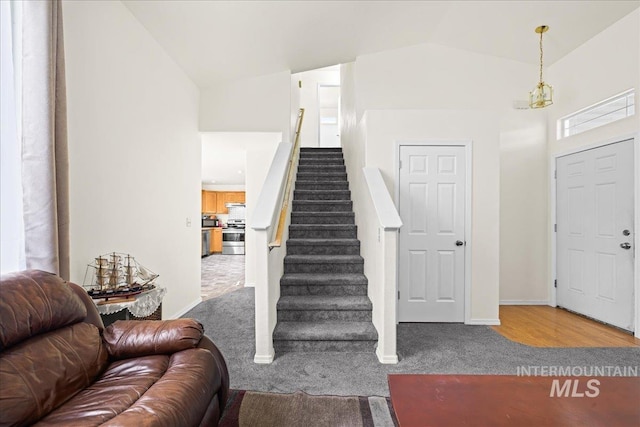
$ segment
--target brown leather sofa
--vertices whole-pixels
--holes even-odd
[[[217,426],[226,403],[229,384],[226,363],[216,346],[204,335],[202,325],[193,319],[181,319],[165,321],[118,321],[105,329],[92,300],[82,288],[49,273],[31,270],[2,276],[0,283],[0,425],[129,426]]]

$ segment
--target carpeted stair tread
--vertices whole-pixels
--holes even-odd
[[[347,181],[325,181],[321,182],[315,181],[297,181],[295,185],[295,190],[349,190],[349,185]]]
[[[353,238],[293,238],[287,240],[287,255],[294,255],[360,255],[360,240]]]
[[[376,350],[377,341],[373,340],[354,341],[336,340],[325,340],[321,341],[307,340],[274,340],[274,350],[278,353],[290,352],[317,353],[325,353],[338,352],[355,354],[356,353],[372,353]]]
[[[323,231],[346,230],[353,230],[357,229],[357,226],[353,224],[290,224],[290,230],[304,230]]]
[[[293,200],[292,207],[292,212],[318,212],[322,211],[327,212],[352,212],[352,201],[349,200],[339,201],[311,200]]]
[[[286,255],[284,259],[285,264],[340,264],[360,264],[364,263],[364,259],[359,255]]]
[[[347,167],[343,164],[339,164],[335,165],[331,164],[330,165],[322,164],[303,164],[298,164],[298,171],[302,172],[303,170],[308,172],[312,171],[315,172],[344,171]]]
[[[365,275],[361,273],[339,274],[330,273],[318,274],[292,273],[287,273],[282,276],[280,283],[282,285],[299,285],[303,286],[310,285],[325,285],[329,286],[338,285],[368,285],[368,280]]]
[[[327,178],[331,177],[336,179],[333,180],[346,180],[346,173],[344,165],[337,170],[333,169],[334,168],[329,169],[323,166],[303,166],[304,170],[298,170],[297,177],[306,178],[302,180],[311,179],[309,180],[314,180],[318,178]]]
[[[377,340],[377,331],[371,322],[278,322],[275,328],[273,335],[274,340],[298,340],[321,341],[366,341]]]
[[[350,200],[351,193],[350,190],[317,190],[295,189],[294,192],[294,200],[312,200],[333,201],[337,201]]]
[[[297,224],[290,224],[289,231],[289,237],[292,238],[357,238],[357,226],[354,224]]]
[[[292,214],[300,216],[311,216],[311,215],[319,217],[340,217],[351,218],[355,216],[354,211],[338,211],[334,212],[326,211],[315,211],[295,212],[295,210]],[[314,205],[314,202],[308,205]],[[307,200],[302,202],[308,202]]]
[[[367,284],[353,285],[341,285],[321,284],[317,285],[301,284],[295,284],[293,285],[281,285],[281,296],[312,296],[316,295],[337,296],[354,296],[367,295]]]
[[[326,245],[345,246],[359,246],[360,244],[359,239],[345,238],[327,238],[309,239],[302,238],[298,239],[287,239],[287,246],[301,245],[310,246],[322,246]]]
[[[371,310],[372,306],[371,302],[367,296],[282,296],[277,304],[278,309],[287,310],[334,310],[341,311],[364,310]]]
[[[332,164],[343,165],[345,160],[341,157],[302,157],[299,161],[299,165],[316,164]]]
[[[344,162],[344,160],[343,156],[338,155],[332,156],[321,155],[317,156],[313,156],[309,155],[310,156],[301,156],[299,160],[300,163],[305,162]]]
[[[295,215],[303,216],[307,216],[312,215],[320,217],[329,217],[338,216],[348,218],[354,217],[355,216],[354,212],[350,211],[343,212],[343,211],[334,212],[320,211],[307,211],[303,212],[291,212]]]
[[[342,153],[342,148],[338,147],[301,147],[300,149],[301,153],[305,153],[309,152],[314,153]]]
[[[299,160],[299,164],[313,164],[323,162],[329,163],[340,164],[345,165],[343,156],[301,156]]]
[[[347,200],[295,200],[292,202],[296,205],[318,206],[320,207],[328,205],[333,205],[338,206],[347,205],[351,206],[353,201]]]
[[[315,181],[317,182],[341,180],[346,181],[347,177],[346,172],[325,172],[321,173],[315,172],[298,172],[297,177],[298,179],[302,179],[306,181]]]

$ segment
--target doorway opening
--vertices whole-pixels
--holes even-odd
[[[304,108],[305,114],[300,136],[302,147],[313,147],[332,148],[341,146],[340,137],[340,65],[333,66],[292,74],[292,85],[291,104],[292,112],[297,114],[298,108]]]
[[[329,148],[341,146],[340,137],[340,85],[335,85],[318,84],[318,109],[319,115],[318,119],[319,125],[319,146]]]
[[[254,231],[245,225],[251,223],[253,211],[276,149],[282,138],[282,132],[202,132],[201,136],[202,148],[202,163],[201,167],[202,185],[202,246],[200,267],[201,271],[201,296],[203,300],[219,296],[245,286],[254,286],[256,273],[254,260],[256,256]],[[210,240],[205,244],[205,234],[210,232]]]

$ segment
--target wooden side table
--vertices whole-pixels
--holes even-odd
[[[167,291],[165,287],[157,287],[149,291],[144,292],[129,298],[125,301],[107,302],[100,300],[93,300],[104,323],[105,327],[118,320],[162,320],[162,300]]]

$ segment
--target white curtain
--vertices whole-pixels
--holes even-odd
[[[17,87],[15,104],[19,107],[16,127],[20,146],[19,166],[22,172],[8,184],[22,188],[22,207],[13,207],[11,211],[22,211],[22,234],[24,238],[24,263],[26,268],[34,268],[54,272],[64,278],[69,279],[69,263],[68,160],[66,114],[66,99],[62,21],[62,8],[60,0],[38,0],[25,2],[11,2],[12,6],[21,9],[18,18],[14,16],[12,32],[15,40],[13,54],[14,70],[16,75]],[[3,202],[2,213],[4,217],[5,207]],[[3,134],[3,158],[5,144]]]
[[[20,44],[21,40],[21,3],[0,1],[0,53],[1,57],[0,66],[0,134],[0,187],[0,265],[2,273],[24,269],[26,267],[24,241],[24,233],[21,176],[21,143],[19,125],[21,123],[19,97],[21,84],[20,80],[21,54]]]

